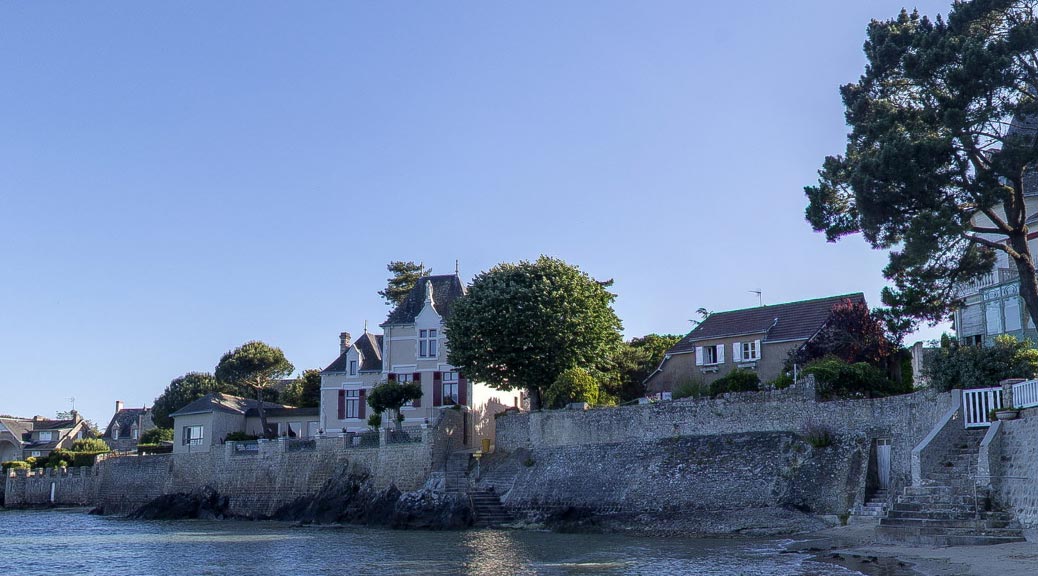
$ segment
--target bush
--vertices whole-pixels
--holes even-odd
[[[775,379],[769,384],[777,390],[785,389],[791,386],[794,382],[793,378],[789,373],[784,373]]]
[[[52,468],[59,468],[71,466],[75,459],[75,453],[61,449],[56,449],[50,453],[46,461],[45,467]]]
[[[259,436],[247,434],[243,432],[231,432],[226,435],[225,440],[227,442],[242,442],[253,441],[258,440]]]
[[[382,417],[381,413],[373,413],[368,416],[367,422],[368,426],[374,430],[378,430],[382,424]],[[455,406],[459,406],[456,403]]]
[[[599,394],[599,386],[596,380],[587,370],[578,367],[568,369],[562,372],[551,386],[544,392],[544,402],[546,407],[553,408],[561,408],[570,403],[579,402],[586,402],[593,405],[597,403]]]
[[[41,468],[45,467],[46,458],[40,457],[31,457],[26,458],[25,462],[29,465],[30,469],[34,469]]]
[[[882,370],[863,362],[849,364],[835,357],[830,356],[810,363],[804,369],[804,374],[813,374],[816,380],[819,399],[880,397],[911,392],[911,386],[889,380]]]
[[[138,456],[139,455],[172,453],[174,447],[167,442],[166,444],[138,444],[137,449]]]
[[[100,438],[84,438],[75,441],[71,448],[71,452],[88,452],[101,453],[110,451],[110,447]]]
[[[93,466],[98,455],[110,452],[106,450],[101,452],[78,452],[74,453],[74,457],[71,465],[75,467]]]
[[[696,399],[708,396],[710,395],[710,387],[704,383],[702,379],[694,376],[691,376],[680,383],[672,390],[672,399],[692,398]]]
[[[760,388],[760,380],[756,372],[749,370],[736,368],[732,370],[727,374],[711,383],[710,388],[711,396],[716,397],[724,393],[758,391]]]
[[[929,378],[932,387],[940,391],[947,391],[954,388],[983,388],[997,386],[999,381],[1008,378],[1033,378],[1038,371],[1038,352],[1030,341],[1018,341],[1010,336],[998,336],[992,346],[960,346],[953,340],[942,340],[942,347],[933,351],[927,356],[923,372]]]
[[[158,444],[164,442],[172,442],[174,437],[173,430],[172,428],[155,428],[145,431],[140,437],[139,444],[147,445]]]
[[[31,467],[29,463],[25,461],[19,461],[8,461],[0,463],[0,467],[5,473],[12,469],[16,470],[25,469],[30,469]]]
[[[830,446],[834,443],[835,436],[831,430],[827,427],[812,423],[807,424],[801,434],[809,444],[815,448],[822,448]]]

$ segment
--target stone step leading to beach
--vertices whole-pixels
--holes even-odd
[[[513,518],[503,506],[498,495],[492,490],[482,490],[474,489],[469,491],[469,496],[472,503],[475,517],[474,525],[478,527],[497,527],[512,522]]]
[[[886,516],[880,519],[876,532],[881,539],[893,542],[943,546],[962,545],[984,545],[1023,541],[1022,531],[1012,515],[1006,511],[994,510],[985,490],[977,487],[975,473],[982,431],[962,431],[962,438],[937,459],[932,469],[924,471],[921,485],[909,486],[899,495]]]

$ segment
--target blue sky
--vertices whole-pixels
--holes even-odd
[[[389,311],[379,297],[389,260],[422,260],[437,273],[450,273],[459,259],[464,280],[501,262],[555,255],[602,279],[612,277],[626,336],[687,332],[696,309],[726,310],[756,305],[759,288],[766,304],[859,291],[877,306],[886,254],[869,250],[860,237],[829,245],[805,223],[803,185],[812,184],[824,155],[842,152],[846,130],[837,88],[863,71],[862,43],[868,19],[894,17],[904,1],[835,2],[826,0],[775,3],[664,2],[140,2],[0,2],[0,263],[0,413],[50,416],[75,404],[89,419],[107,423],[116,400],[148,406],[171,379],[189,371],[211,371],[222,353],[254,338],[281,347],[299,370],[328,365],[337,354],[338,332],[376,328]],[[915,3],[925,14],[947,13],[948,1]]]

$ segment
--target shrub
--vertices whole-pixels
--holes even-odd
[[[12,469],[16,470],[23,469],[30,469],[31,467],[29,463],[25,461],[19,461],[8,461],[0,463],[0,468],[3,472],[7,472]]]
[[[173,430],[172,428],[154,428],[146,431],[141,435],[139,443],[144,445],[159,444],[162,442],[172,442],[174,437]]]
[[[381,413],[373,413],[368,416],[367,422],[368,426],[374,430],[378,430],[382,424],[382,417]]]
[[[694,376],[690,376],[675,387],[672,392],[672,399],[691,398],[697,399],[710,395],[710,387],[704,383],[702,379]]]
[[[254,435],[250,435],[243,432],[232,432],[227,434],[224,441],[231,442],[236,442],[253,441],[258,439],[258,436]]]
[[[760,388],[760,380],[756,372],[738,368],[732,370],[727,374],[711,383],[710,388],[711,396],[715,397],[727,392],[739,392],[758,391]]]
[[[25,461],[31,469],[41,468],[45,467],[46,458],[41,457],[37,457],[29,456]]]
[[[110,447],[100,438],[84,438],[75,441],[71,448],[71,452],[88,452],[101,453],[110,451]]]
[[[72,466],[75,459],[75,453],[61,449],[56,449],[50,453],[46,461],[45,467],[52,468],[58,468]]]
[[[814,374],[818,387],[818,394],[821,399],[879,397],[910,392],[911,386],[889,380],[882,370],[863,362],[849,364],[835,357],[830,356],[810,363],[804,369],[804,374]]]
[[[71,465],[75,467],[93,466],[98,455],[107,453],[111,451],[103,451],[101,452],[78,452],[74,453],[74,457]]]
[[[770,384],[772,386],[777,390],[785,389],[791,386],[794,382],[793,377],[787,373],[783,373],[772,381]]]
[[[596,380],[587,370],[578,367],[568,369],[562,372],[551,386],[544,392],[544,402],[547,407],[560,408],[575,402],[586,402],[593,405],[597,403],[599,394],[599,386]]]
[[[809,444],[815,448],[822,448],[830,446],[834,443],[835,436],[829,428],[815,423],[807,424],[801,434]]]
[[[138,455],[157,454],[172,453],[174,447],[170,444],[166,443],[167,444],[138,444],[137,449]]]
[[[1033,378],[1038,371],[1038,352],[1030,341],[1018,341],[1010,336],[998,336],[992,346],[960,346],[953,340],[942,340],[942,347],[929,353],[926,359],[923,372],[936,390],[945,391],[955,388],[981,388],[995,386],[1003,379],[1016,377]]]

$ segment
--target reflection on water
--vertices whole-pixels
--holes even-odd
[[[782,541],[656,539],[615,535],[585,535],[479,530],[460,532],[391,531],[356,527],[330,528],[294,527],[283,522],[145,522],[90,516],[80,511],[0,511],[0,569],[5,574],[20,574],[30,565],[32,573],[66,574],[104,574],[125,573],[168,576],[172,574],[210,575],[229,574],[272,575],[300,574],[327,575],[347,574],[388,576],[397,574],[494,576],[505,575],[627,575],[631,574],[725,576],[844,576],[856,573],[837,567],[814,563],[801,554],[780,554]]]

